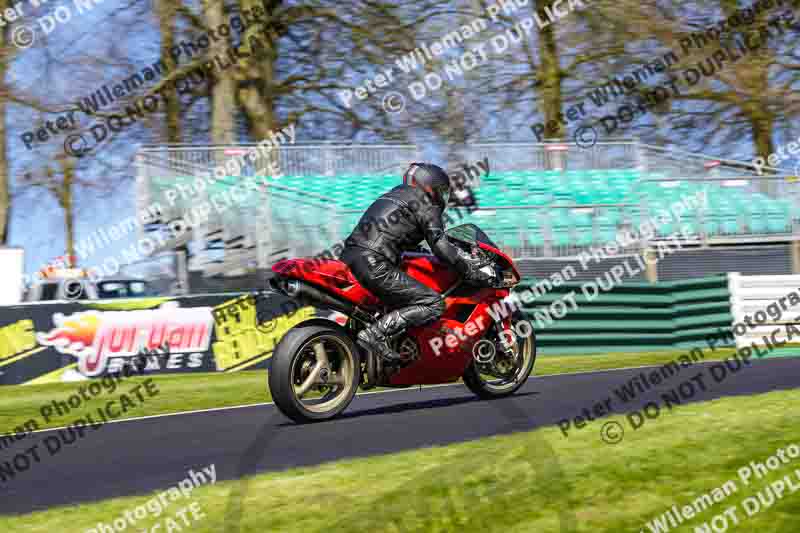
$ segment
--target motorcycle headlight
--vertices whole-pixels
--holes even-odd
[[[501,287],[512,287],[519,283],[520,280],[518,276],[514,273],[512,269],[507,269],[502,271]]]

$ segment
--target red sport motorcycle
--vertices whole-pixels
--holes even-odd
[[[510,395],[522,386],[532,371],[536,356],[535,335],[515,335],[516,324],[525,319],[519,311],[509,312],[504,317],[498,310],[506,305],[501,301],[520,280],[520,275],[511,258],[505,254],[473,223],[448,229],[447,237],[453,244],[481,260],[482,269],[493,276],[493,281],[479,287],[464,282],[457,273],[430,253],[406,253],[400,267],[412,277],[441,293],[445,298],[446,310],[438,321],[404,331],[391,339],[392,347],[405,358],[400,364],[388,364],[379,357],[360,348],[355,342],[358,332],[386,312],[382,302],[360,285],[343,262],[331,259],[287,259],[274,264],[270,287],[301,304],[338,311],[349,317],[344,325],[325,318],[310,319],[297,325],[287,332],[274,350],[269,375],[269,386],[275,404],[287,416],[298,423],[330,419],[346,409],[359,388],[396,387],[454,382],[461,378],[469,389],[481,398],[495,398]]]

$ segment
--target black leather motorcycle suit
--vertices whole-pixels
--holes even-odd
[[[440,294],[409,276],[397,267],[403,252],[415,250],[424,239],[437,257],[465,275],[470,272],[469,256],[465,256],[446,239],[442,217],[442,209],[421,189],[406,185],[399,185],[377,199],[367,210],[350,236],[346,239],[341,258],[350,268],[354,276],[360,283],[393,310],[378,321],[371,329],[383,337],[388,337],[413,326],[420,325],[438,319],[445,310],[444,300]]]

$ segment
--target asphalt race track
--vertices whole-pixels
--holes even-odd
[[[217,481],[238,478],[242,474],[315,464],[351,457],[395,452],[433,445],[441,445],[555,424],[560,419],[577,417],[583,410],[613,395],[614,390],[644,369],[619,370],[532,378],[514,397],[489,402],[477,400],[465,387],[459,385],[369,394],[357,397],[342,418],[312,425],[295,425],[283,417],[273,405],[266,405],[160,417],[109,424],[92,431],[52,456],[42,451],[42,460],[0,485],[0,513],[21,513],[54,506],[146,492],[172,486],[187,475],[188,470],[216,464]],[[698,393],[692,400],[706,400],[722,396],[747,395],[800,387],[800,357],[757,361],[718,383],[711,381],[706,393]],[[615,396],[612,404],[618,413],[639,408],[702,371],[708,376],[708,364],[695,365],[622,407]],[[43,439],[55,431],[38,432],[0,452],[0,461],[7,461],[37,443],[44,449]],[[602,422],[594,421],[580,432],[593,431],[599,440]]]

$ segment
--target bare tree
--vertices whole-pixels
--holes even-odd
[[[36,188],[41,189],[52,195],[58,204],[62,211],[65,235],[65,255],[72,263],[72,258],[76,257],[75,250],[75,227],[76,213],[74,200],[75,186],[92,186],[95,185],[78,179],[75,173],[75,163],[72,157],[61,154],[55,157],[58,168],[47,166],[37,174],[33,172],[27,172],[23,174],[21,180],[24,187],[28,189]],[[69,268],[78,266],[70,263]]]
[[[180,0],[159,0],[156,5],[158,17],[159,31],[161,39],[160,46],[160,58],[166,66],[166,71],[172,71],[176,69],[177,64],[171,53],[176,43],[175,35],[178,10],[180,6]],[[181,141],[181,110],[178,91],[174,85],[165,88],[164,93],[166,102],[165,119],[165,135],[167,143],[177,143]]]
[[[648,80],[630,92],[643,97],[655,86],[677,79],[677,89],[666,102],[653,108],[650,116],[634,121],[629,131],[657,137],[671,145],[702,152],[717,147],[716,153],[725,153],[742,140],[750,140],[753,155],[768,156],[775,148],[775,134],[798,117],[797,97],[793,93],[798,83],[796,65],[791,58],[797,56],[796,40],[799,30],[784,22],[776,23],[788,12],[779,8],[763,10],[749,20],[743,17],[740,25],[727,24],[727,30],[719,31],[720,23],[736,14],[741,8],[735,1],[673,3],[659,0],[595,3],[593,9],[581,12],[580,20],[591,27],[592,31],[572,36],[571,45],[583,40],[585,48],[594,51],[595,61],[585,62],[571,74],[580,88],[576,93],[584,99],[590,90],[608,83],[613,78],[640,72],[647,73]],[[672,58],[668,69],[655,73],[652,69],[655,60],[670,53]],[[757,50],[743,50],[743,44],[757,38],[760,45]],[[726,155],[747,159],[748,153],[735,153]],[[621,105],[622,100],[617,100],[609,111]],[[764,36],[764,31],[770,32],[769,39]]]
[[[2,42],[0,50],[0,80],[2,80],[2,94],[0,94],[0,244],[4,245],[8,242],[9,224],[11,217],[11,203],[9,177],[10,173],[8,151],[8,139],[9,132],[7,128],[9,95],[10,91],[7,79],[10,61],[14,54],[10,41],[10,29],[7,25],[2,31]],[[4,12],[11,4],[10,0],[0,0],[0,12]]]

